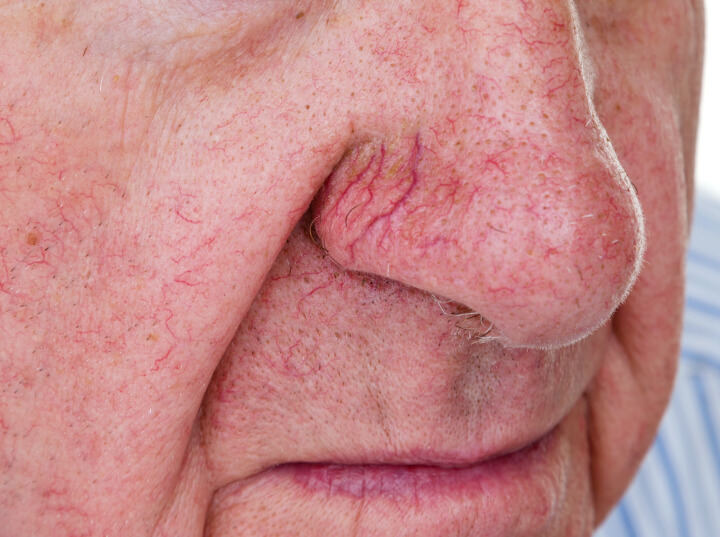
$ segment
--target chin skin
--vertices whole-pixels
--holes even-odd
[[[0,353],[0,468],[0,535],[331,535],[588,536],[621,496],[651,442],[671,391],[679,345],[702,45],[702,5],[692,0],[566,2],[562,1],[367,2],[154,2],[135,0],[123,5],[108,2],[4,3],[0,11],[0,71],[0,334],[8,343]]]

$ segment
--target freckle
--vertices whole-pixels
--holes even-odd
[[[38,234],[33,231],[32,231],[27,234],[26,238],[26,242],[27,244],[32,246],[37,245],[38,241]]]
[[[303,18],[305,14],[303,13],[305,12],[299,12],[296,16],[295,18],[298,19],[298,20]]]

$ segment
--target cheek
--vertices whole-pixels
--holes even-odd
[[[648,244],[643,270],[631,294],[615,315],[613,325],[618,345],[611,347],[589,394],[591,422],[592,461],[596,512],[602,518],[622,494],[651,442],[671,391],[680,342],[682,324],[685,246],[688,229],[688,188],[691,184],[701,56],[696,53],[701,43],[700,14],[691,2],[669,0],[634,4],[636,8],[621,18],[603,18],[601,3],[585,3],[582,7],[590,50],[597,71],[595,99],[600,117],[607,129],[620,160],[636,187],[646,218]]]
[[[600,14],[586,5],[582,14],[586,24],[589,47],[597,73],[597,80],[595,97],[600,117],[607,129],[619,158],[638,191],[654,242],[665,242],[664,251],[677,250],[675,237],[684,238],[687,232],[687,193],[692,184],[695,136],[702,56],[702,15],[700,6],[688,0],[665,0],[658,2],[639,2],[631,4],[632,8]],[[650,247],[658,250],[661,246],[651,242]]]
[[[684,170],[691,181],[703,55],[704,17],[702,2],[698,0],[668,0],[644,1],[616,3],[579,1],[578,7],[592,58],[599,74],[599,91],[596,96],[599,108],[603,108],[602,120],[613,136],[613,141],[619,151],[623,136],[628,130],[643,137],[643,133],[650,134],[655,121],[643,110],[634,111],[637,98],[645,103],[638,108],[658,108],[650,115],[664,115],[663,121],[677,122],[681,136],[681,150],[688,166]],[[606,105],[604,101],[612,101],[612,107]]]

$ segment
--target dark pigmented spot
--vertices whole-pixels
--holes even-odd
[[[33,246],[37,245],[39,238],[36,232],[32,231],[26,235],[26,243],[29,245]]]

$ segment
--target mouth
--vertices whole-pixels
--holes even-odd
[[[548,453],[552,451],[557,427],[541,437],[520,447],[471,461],[467,457],[450,455],[417,457],[390,455],[371,461],[352,463],[342,462],[286,464],[276,468],[276,472],[289,473],[294,482],[309,493],[323,493],[329,496],[345,496],[357,499],[370,499],[383,498],[421,503],[439,496],[449,496],[486,493],[513,475],[526,475],[537,466],[541,466]]]
[[[272,467],[220,491],[214,498],[213,514],[227,514],[227,524],[235,524],[249,535],[384,535],[438,537],[449,535],[484,535],[521,537],[555,535],[589,536],[592,528],[591,512],[569,517],[570,509],[578,505],[591,505],[589,483],[580,469],[589,465],[584,406],[580,405],[550,431],[516,447],[485,453],[470,459],[471,447],[457,455],[455,451],[402,453],[378,452],[364,458],[331,456],[326,461],[292,462]],[[265,533],[253,521],[265,521],[273,516],[272,532]],[[304,533],[294,530],[301,519]]]

